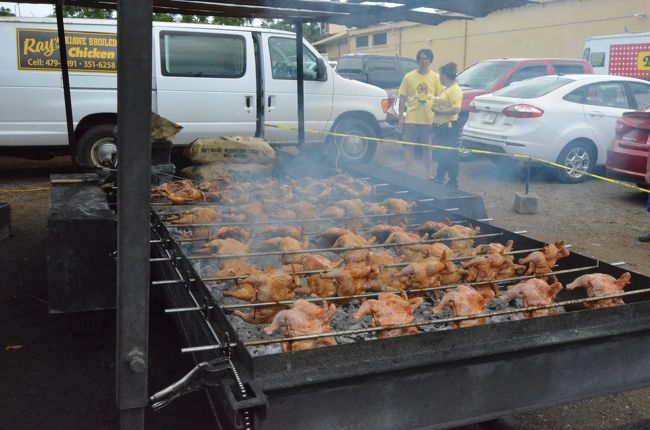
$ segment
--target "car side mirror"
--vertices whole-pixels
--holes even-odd
[[[316,81],[321,81],[319,82],[327,81],[327,68],[325,62],[322,58],[318,58],[317,60]]]

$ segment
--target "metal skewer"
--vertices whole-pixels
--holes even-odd
[[[294,341],[309,340],[330,337],[348,336],[358,334],[392,330],[404,329],[412,327],[420,327],[438,324],[458,322],[475,319],[522,313],[555,308],[571,305],[623,297],[650,292],[650,288],[640,290],[580,299],[569,300],[546,305],[522,307],[517,309],[488,312],[477,314],[426,321],[417,322],[405,324],[400,324],[351,330],[333,332],[311,335],[306,335],[264,340],[257,340],[244,342],[245,347],[258,346]]]
[[[361,246],[334,248],[320,248],[299,250],[287,251],[279,251],[257,252],[242,254],[210,255],[194,255],[186,257],[190,260],[211,259],[225,259],[251,257],[282,255],[290,255],[325,252],[341,252],[359,250],[381,248],[387,248],[409,246],[421,244],[429,244],[450,241],[472,240],[476,238],[494,237],[503,235],[503,233],[492,233],[488,234],[471,236],[466,238],[442,238],[419,241],[408,243],[374,244]]]

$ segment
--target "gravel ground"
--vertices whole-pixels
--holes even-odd
[[[555,181],[550,171],[540,167],[532,169],[529,192],[537,194],[539,209],[536,215],[522,215],[514,211],[515,193],[525,191],[525,169],[521,166],[497,166],[485,157],[461,163],[459,179],[460,189],[483,196],[488,216],[493,219],[492,224],[512,231],[527,230],[526,236],[547,242],[563,240],[572,245],[572,251],[609,263],[625,261],[629,270],[650,276],[650,244],[638,242],[636,237],[650,229],[650,215],[645,210],[647,194],[597,180],[588,180],[580,184],[562,184]],[[650,389],[644,389],[517,415],[520,430],[575,429],[650,429]],[[377,157],[384,165],[400,170],[404,169],[401,148],[387,145],[379,148]],[[410,170],[411,174],[421,177],[426,177],[423,163],[415,163]]]
[[[0,389],[0,428],[31,429],[118,429],[119,423],[114,397],[114,355],[115,333],[110,324],[102,333],[92,336],[71,336],[64,317],[47,315],[47,296],[45,263],[47,192],[28,193],[0,193],[0,201],[8,201],[12,206],[12,236],[0,242],[0,266],[3,270],[0,294],[0,326],[2,383]],[[636,241],[636,236],[650,227],[650,216],[645,214],[644,195],[597,181],[574,185],[556,184],[542,171],[534,171],[530,190],[539,196],[540,212],[535,215],[520,215],[513,211],[514,193],[523,190],[524,175],[520,169],[495,168],[489,161],[479,160],[462,163],[460,183],[462,189],[481,195],[494,224],[510,230],[526,229],[529,236],[546,241],[563,239],[572,244],[574,251],[610,262],[625,261],[629,269],[650,276],[650,245]],[[565,429],[650,429],[650,388],[517,415],[520,430]],[[150,392],[183,375],[192,365],[179,357],[176,331],[168,318],[157,318],[161,313],[160,304],[153,303],[152,308],[150,351]],[[0,157],[0,189],[47,187],[49,174],[72,172],[67,158],[58,158],[44,163]],[[168,410],[147,414],[147,429],[188,428],[212,428],[205,414],[208,409],[202,396],[198,394],[180,399]],[[379,150],[378,159],[395,168],[402,168],[402,153],[392,146]],[[424,176],[423,166],[415,165],[412,173]]]

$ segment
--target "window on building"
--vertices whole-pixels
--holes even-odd
[[[245,40],[242,36],[228,35],[200,34],[162,32],[161,37],[162,54],[161,58],[163,75],[170,76],[211,77],[226,78],[237,78],[244,75],[246,66]]]
[[[364,47],[368,47],[369,43],[369,39],[367,35],[363,36],[357,36],[356,39],[356,47],[359,48]]]
[[[388,33],[385,32],[381,33],[377,33],[373,34],[373,46],[380,45],[386,45],[387,43],[387,34]]]

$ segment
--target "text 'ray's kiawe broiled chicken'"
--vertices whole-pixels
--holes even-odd
[[[466,285],[460,285],[452,291],[445,293],[439,304],[432,309],[432,314],[437,314],[446,308],[450,309],[453,317],[459,317],[473,315],[483,313],[485,307],[495,296],[494,292],[489,289],[478,291],[471,287]],[[487,320],[484,316],[483,318],[478,318],[451,322],[450,325],[454,328],[468,327],[482,325],[486,324]]]
[[[297,300],[291,309],[283,310],[277,313],[273,319],[272,323],[264,329],[265,333],[270,334],[275,333],[284,327],[284,336],[289,338],[292,337],[306,335],[317,335],[331,332],[330,323],[336,311],[336,305],[322,302],[322,306],[318,306],[304,300]],[[286,342],[282,343],[282,350],[285,352],[297,351],[322,347],[336,345],[336,340],[332,337],[317,338],[319,339]]]
[[[566,290],[572,290],[576,288],[585,288],[587,292],[588,297],[597,297],[610,294],[614,294],[622,292],[632,276],[629,272],[625,272],[617,279],[608,274],[598,273],[583,275],[577,278],[572,282],[566,285]],[[625,304],[622,298],[614,298],[610,299],[605,299],[593,302],[586,302],[582,304],[587,308],[591,309],[611,307]]]
[[[500,295],[499,299],[506,303],[514,299],[521,299],[524,307],[549,305],[553,303],[556,296],[562,288],[562,283],[556,282],[549,285],[545,280],[534,278],[508,287],[507,292]],[[551,308],[547,309],[543,309],[526,312],[524,312],[524,318],[528,319],[531,318],[559,314],[560,310],[556,308]]]
[[[423,297],[417,297],[409,299],[403,292],[402,296],[391,293],[383,293],[379,295],[377,300],[371,299],[364,302],[353,316],[354,320],[358,320],[365,315],[371,315],[373,319],[371,325],[373,327],[382,327],[400,324],[408,324],[414,321],[414,312],[423,302]],[[377,336],[380,339],[416,334],[418,333],[417,327],[408,327],[399,329],[378,331]]]
[[[563,241],[552,244],[549,244],[543,247],[542,251],[535,251],[523,258],[519,258],[519,264],[523,264],[527,265],[527,269],[525,273],[528,275],[542,275],[553,271],[553,268],[559,259],[566,257],[570,254],[568,248]],[[558,280],[555,275],[549,275],[550,279],[554,282]]]

